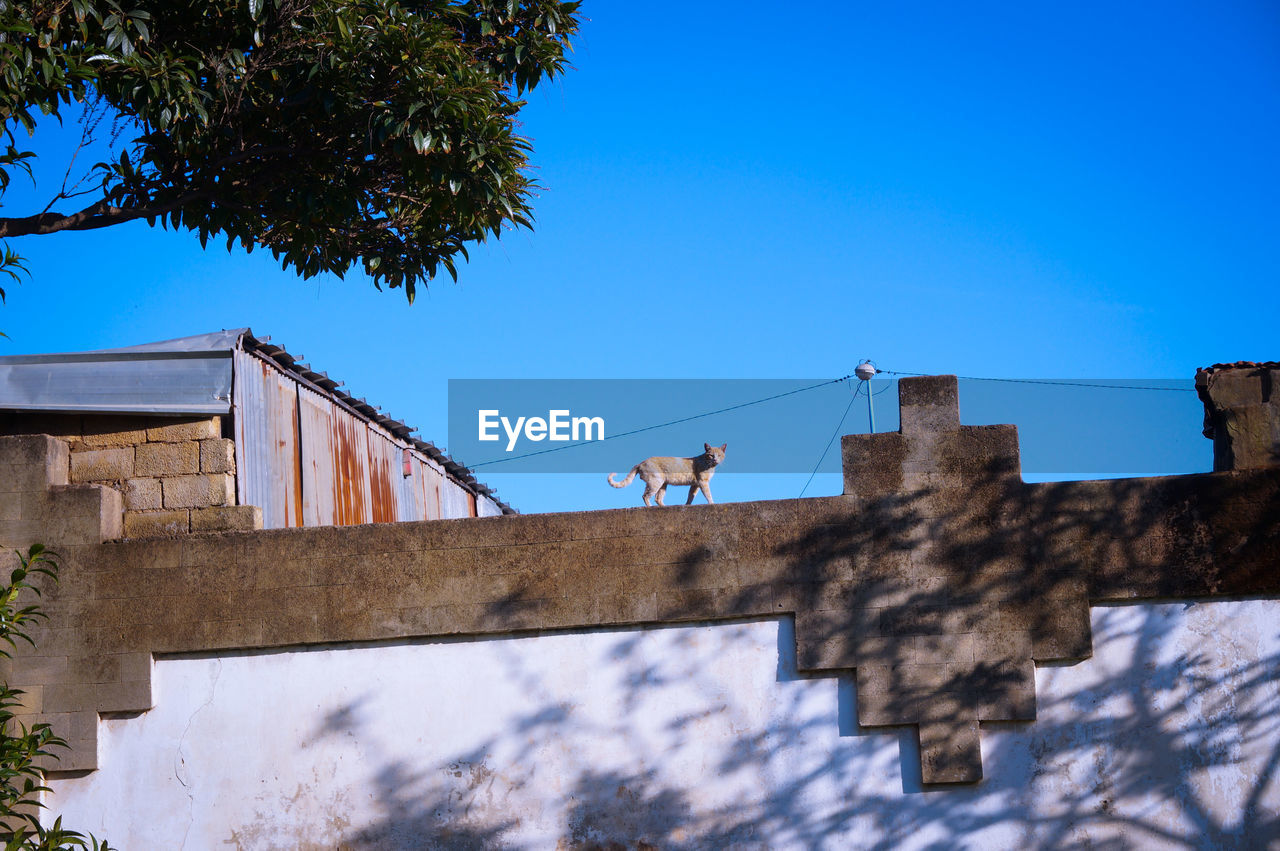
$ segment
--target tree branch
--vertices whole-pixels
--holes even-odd
[[[25,217],[0,217],[0,238],[33,235],[45,235],[62,231],[90,230],[122,223],[136,219],[159,216],[180,208],[193,201],[205,197],[205,193],[189,193],[167,203],[153,206],[130,208],[114,206],[103,200],[72,214],[47,212]]]

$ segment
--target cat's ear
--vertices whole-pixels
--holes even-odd
[[[727,443],[723,444],[722,444],[720,448],[722,452],[727,450]]]
[[[711,444],[705,443],[704,444],[704,450],[708,452],[710,452],[712,448]]]

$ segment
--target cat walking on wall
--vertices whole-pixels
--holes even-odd
[[[658,456],[649,458],[636,465],[622,481],[614,481],[615,472],[608,475],[608,483],[615,488],[626,488],[638,474],[646,486],[642,498],[645,505],[649,507],[651,497],[655,497],[658,506],[663,506],[667,485],[690,486],[686,505],[691,504],[698,491],[702,492],[708,503],[713,503],[709,483],[718,465],[723,461],[728,443],[715,447],[704,443],[705,453],[699,456],[687,458]]]

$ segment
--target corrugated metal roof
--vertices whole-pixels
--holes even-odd
[[[271,342],[269,336],[259,339],[253,336],[250,329],[242,329],[239,348],[270,360],[299,378],[306,385],[367,420],[375,423],[396,437],[407,442],[439,465],[466,489],[476,494],[487,496],[501,507],[504,513],[518,513],[498,497],[495,490],[477,480],[469,469],[455,461],[432,443],[414,435],[415,430],[404,423],[385,414],[362,398],[356,398],[340,389],[342,382],[331,379],[327,373],[315,371],[299,357],[295,357],[282,347]]]
[[[85,352],[0,357],[0,410],[189,415],[223,415],[232,411],[233,353],[239,350],[269,360],[307,386],[361,418],[376,424],[438,464],[466,490],[492,499],[506,513],[517,513],[498,498],[495,491],[477,480],[469,469],[450,458],[435,445],[414,435],[412,427],[381,412],[378,408],[339,389],[342,385],[264,337],[259,339],[247,328],[220,331],[134,346]]]

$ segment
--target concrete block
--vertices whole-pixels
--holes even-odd
[[[69,448],[66,442],[42,434],[0,437],[0,493],[31,492],[43,492],[51,486],[67,484],[69,479]]]
[[[63,737],[67,743],[67,747],[37,761],[39,765],[47,771],[71,772],[92,771],[98,767],[96,720],[98,716],[95,711],[72,714],[73,719],[82,717],[92,719],[95,723],[91,737],[79,738],[68,735]],[[56,724],[54,728],[55,734],[60,731]]]
[[[91,706],[101,713],[116,712],[140,712],[152,709],[151,685],[149,681],[101,683],[94,685]]]
[[[201,532],[248,531],[262,528],[262,509],[257,506],[245,506],[224,506],[192,509],[191,514],[191,532]]]
[[[200,445],[193,441],[167,443],[149,443],[137,447],[135,469],[137,476],[168,477],[197,474],[200,470]]]
[[[933,433],[956,429],[960,424],[958,396],[958,381],[956,376],[941,375],[901,379],[898,386],[900,413],[900,430],[903,435]]]
[[[927,784],[976,783],[982,779],[982,767],[978,723],[974,720],[965,722],[928,722],[920,724],[919,735],[923,782]]]
[[[162,479],[163,504],[165,508],[171,509],[182,508],[201,508],[226,505],[234,502],[234,487],[233,478],[226,474],[201,474]]]
[[[80,442],[89,447],[122,447],[140,444],[146,442],[146,418],[106,415],[85,415],[82,419],[82,424]]]
[[[76,682],[52,683],[42,686],[45,711],[52,713],[64,713],[77,712],[94,708],[95,685]]]
[[[1089,609],[1086,600],[1076,606],[1061,609],[1048,613],[1045,619],[1032,626],[1033,656],[1036,660],[1067,659],[1083,659],[1092,656],[1092,635]]]
[[[1036,718],[1035,670],[1033,661],[1027,660],[993,665],[979,665],[965,676],[971,679],[978,702],[978,717],[980,721],[997,720],[1005,721],[1010,720],[1030,721]]]
[[[830,612],[816,612],[800,611],[796,615],[797,663],[801,670],[828,670],[855,667],[858,663],[856,637],[845,629],[844,619],[836,617]]]
[[[235,649],[260,645],[263,641],[263,625],[260,619],[224,619],[212,621],[203,621],[200,625],[202,646],[211,649]]]
[[[189,512],[185,510],[171,510],[154,512],[128,512],[124,518],[124,536],[128,538],[141,538],[164,537],[187,533],[190,528]]]
[[[152,653],[143,651],[118,655],[119,663],[120,677],[122,681],[150,681],[152,672]]]
[[[65,655],[41,656],[24,657],[18,665],[16,673],[7,674],[3,680],[25,687],[66,681],[69,669],[69,658]]]
[[[1014,663],[1032,658],[1032,634],[1025,629],[1008,629],[997,631],[973,634],[973,657],[975,661],[989,663]]]
[[[134,476],[134,449],[129,448],[116,448],[70,453],[70,477],[72,482],[89,482],[118,481]]]
[[[43,692],[44,686],[38,685],[30,685],[19,689],[11,710],[15,715],[28,715],[43,712]]]
[[[898,433],[863,435],[844,435],[841,440],[844,491],[846,495],[864,499],[888,498],[902,490],[903,474],[902,465],[906,459],[907,447],[904,437]]]
[[[119,491],[104,487],[97,487],[100,508],[97,519],[98,538],[90,543],[117,540],[123,536],[123,498]],[[74,543],[68,540],[68,544]]]
[[[155,478],[135,478],[126,480],[125,485],[124,500],[125,508],[132,511],[147,510],[157,510],[163,507],[160,480]]]
[[[121,655],[96,655],[84,657],[78,657],[71,660],[69,667],[69,678],[74,681],[84,683],[104,683],[119,682],[121,678],[120,663]]]
[[[221,437],[221,417],[215,416],[207,418],[184,418],[169,420],[158,420],[151,426],[147,428],[147,440],[151,442],[170,442],[195,441]]]
[[[940,689],[948,683],[949,677],[948,666],[941,664],[904,664],[896,667],[893,671],[894,678],[901,688],[918,691],[927,691]]]
[[[710,616],[717,616],[733,609],[728,595],[718,589],[687,589],[678,588],[657,592],[657,617],[661,620],[701,619]]]
[[[1269,394],[1264,392],[1264,382],[1268,387],[1273,385],[1275,376],[1265,376],[1269,370],[1258,368],[1240,368],[1223,370],[1212,373],[1208,380],[1208,394],[1214,404],[1220,408],[1232,408],[1262,404],[1270,401]]]
[[[121,532],[122,498],[118,491],[103,485],[86,484],[59,487],[40,493],[29,494],[17,499],[0,499],[0,538],[6,546],[24,546],[37,542],[55,542],[60,549],[81,544],[96,544],[119,537]]]
[[[234,441],[230,439],[215,438],[199,441],[199,459],[200,471],[206,473],[235,473]]]
[[[870,690],[864,687],[862,668],[858,668],[857,707],[859,725],[865,727],[894,726],[916,723],[919,719],[919,703],[901,694],[884,689],[878,690]]]

